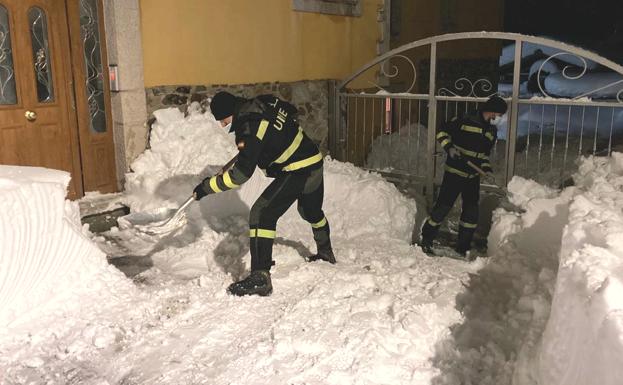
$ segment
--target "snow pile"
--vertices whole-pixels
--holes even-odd
[[[117,291],[98,302],[78,289],[69,301],[84,304],[78,316],[62,318],[0,344],[0,371],[7,383],[154,384],[200,383],[221,384],[462,384],[499,385],[615,383],[621,376],[620,298],[622,234],[622,156],[616,153],[612,160],[591,158],[581,164],[576,186],[558,192],[516,176],[509,186],[511,201],[525,210],[522,214],[497,210],[488,242],[490,258],[468,263],[447,258],[430,258],[408,243],[415,212],[414,203],[377,175],[327,158],[325,166],[325,211],[332,226],[332,236],[338,264],[306,263],[302,258],[315,250],[310,228],[292,208],[279,222],[271,272],[274,292],[270,297],[232,297],[225,293],[226,286],[249,270],[247,210],[269,181],[258,172],[239,190],[211,196],[188,208],[188,224],[180,234],[160,240],[148,256],[124,258],[145,263],[143,271],[134,277],[137,290]],[[187,118],[172,110],[163,111],[152,137],[152,149],[138,160],[128,178],[131,191],[126,197],[135,210],[179,205],[203,176],[216,172],[236,151],[232,141],[209,115],[194,109]],[[102,269],[107,281],[96,277],[90,281],[99,286],[114,280]],[[2,180],[3,196],[10,193],[10,183]],[[38,214],[30,212],[24,217],[32,221]],[[84,285],[84,277],[76,277],[77,285]]]
[[[151,147],[132,164],[133,173],[127,175],[127,200],[133,211],[142,211],[163,206],[176,207],[190,195],[195,185],[204,177],[218,172],[223,165],[237,153],[233,135],[226,132],[209,112],[201,113],[194,103],[187,117],[174,108],[155,111],[156,120],[150,140]],[[386,182],[381,176],[364,171],[354,166],[325,158],[325,197],[324,210],[334,232],[345,237],[356,237],[364,234],[409,240],[415,218],[415,203],[398,192],[394,186]],[[189,216],[196,219],[199,214],[208,220],[212,217],[221,220],[236,216],[246,217],[252,204],[273,179],[264,177],[257,169],[252,178],[239,189],[210,196],[201,200],[199,210],[192,208]],[[305,228],[309,231],[309,224],[301,220],[294,204],[278,223],[277,234],[286,237]]]
[[[47,312],[74,305],[69,299],[88,292],[110,289],[109,285],[123,285],[125,278],[117,271],[109,266],[103,253],[82,234],[77,204],[65,200],[66,190],[70,177],[67,172],[33,167],[0,166],[0,330],[9,330],[23,321],[40,317]]]
[[[462,322],[462,316],[455,308],[454,299],[463,289],[463,282],[481,266],[443,258],[430,258],[409,243],[416,205],[379,176],[327,158],[325,172],[325,211],[332,226],[332,236],[338,264],[307,263],[302,258],[315,250],[310,228],[292,208],[279,222],[274,250],[275,265],[271,270],[274,292],[269,298],[227,296],[225,289],[232,281],[245,275],[249,260],[247,215],[243,212],[268,182],[259,173],[239,190],[208,197],[188,209],[188,224],[182,233],[165,240],[145,258],[150,268],[135,277],[138,294],[111,301],[105,312],[93,311],[71,320],[72,328],[62,328],[57,324],[17,343],[0,347],[0,368],[9,382],[35,382],[43,377],[50,383],[113,384],[173,384],[180,383],[241,384],[429,384],[440,372],[430,359],[435,355],[435,343],[449,335],[449,325]],[[183,200],[199,177],[191,175],[202,167],[191,169],[189,156],[202,157],[217,169],[221,160],[208,153],[182,154],[168,165],[161,161],[169,150],[160,153],[158,140],[153,137],[149,166],[133,177],[132,193],[126,198],[140,207],[153,207],[161,202],[176,204],[179,195]],[[168,146],[184,153],[185,137],[195,134],[187,126],[203,118],[205,124],[196,126],[195,146],[205,145],[211,153],[224,151],[208,144],[222,129],[197,112],[175,120],[168,126],[185,134],[168,133]],[[28,367],[21,357],[38,357],[37,368]],[[173,179],[174,184],[164,184],[152,175]]]
[[[494,214],[494,220],[488,238],[488,259],[485,266],[467,283],[465,292],[457,295],[456,307],[464,316],[464,321],[455,327],[450,338],[439,343],[436,366],[442,369],[439,384],[455,385],[471,383],[481,385],[518,384],[534,384],[530,377],[534,369],[530,361],[548,318],[558,261],[557,257],[562,235],[568,216],[568,203],[572,193],[571,189],[561,194],[530,180],[514,177],[508,187],[511,202],[524,209],[524,213],[507,212],[499,208]]]
[[[570,385],[581,384],[620,384],[623,377],[623,211],[623,154],[615,152],[611,158],[589,158],[581,165],[575,180],[582,193],[575,197],[570,207],[569,222],[563,234],[559,270],[550,319],[543,337],[539,366],[540,383],[553,385],[560,384]]]
[[[516,176],[508,184],[507,188],[510,193],[509,195],[509,199],[512,204],[522,207],[526,206],[532,199],[543,199],[554,198],[559,192],[551,188],[539,184],[533,180]]]
[[[457,296],[457,307],[466,319],[454,329],[451,338],[440,343],[436,360],[443,373],[438,383],[456,385],[464,383],[529,385],[534,384],[619,384],[622,376],[623,352],[623,284],[623,155],[615,152],[612,158],[589,157],[582,161],[574,178],[576,185],[559,192],[520,177],[514,177],[508,187],[510,201],[526,211],[521,214],[498,209],[494,214],[494,222],[488,238],[489,261],[466,286],[466,292]]]
[[[418,123],[413,123],[410,125],[405,125],[395,132],[389,135],[380,135],[373,141],[368,155],[366,161],[366,167],[379,170],[386,170],[409,171],[413,172],[426,168],[426,151],[428,131],[426,127]]]
[[[162,109],[154,112],[156,121],[152,126],[150,137],[150,148],[138,157],[131,165],[133,172],[126,175],[126,190],[132,210],[141,211],[165,205],[174,208],[179,201],[184,201],[193,191],[187,177],[212,174],[229,161],[237,152],[233,139],[220,125],[210,113],[200,114],[198,103],[193,103],[189,109],[189,115],[185,118],[183,113],[177,108]],[[186,196],[175,196],[184,186],[188,191]]]

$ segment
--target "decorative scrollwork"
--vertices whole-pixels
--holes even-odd
[[[86,69],[86,77],[85,82],[90,119],[90,123],[91,129],[95,132],[106,132],[106,122],[104,96],[103,71],[101,56],[101,46],[98,27],[97,3],[91,0],[80,0],[81,30],[81,36],[83,44],[83,52]]]
[[[404,60],[410,65],[413,72],[413,78],[411,83],[408,89],[404,93],[410,93],[415,85],[417,77],[417,73],[416,68],[412,60],[406,56],[397,54],[389,57],[382,62],[380,66],[380,74],[389,78],[396,78],[399,74],[399,70],[397,66],[390,63],[392,58],[399,58]],[[373,82],[369,82],[379,89],[389,93],[389,91],[377,84]],[[386,68],[386,64],[390,64],[391,72],[387,72]]]
[[[14,104],[16,101],[14,74],[11,51],[11,45],[8,27],[8,19],[6,9],[0,5],[0,104]]]
[[[541,74],[544,67],[549,61],[556,57],[566,55],[578,58],[582,63],[583,67],[581,72],[577,75],[570,75],[566,72],[573,68],[572,66],[568,65],[564,67],[562,71],[562,75],[567,79],[572,80],[576,80],[582,77],[586,73],[587,69],[587,64],[586,60],[582,57],[578,55],[573,54],[566,52],[560,52],[552,55],[542,62],[537,72],[537,81],[539,89],[544,96],[551,97],[545,90],[542,84],[541,79],[542,79]]]
[[[494,89],[492,82],[485,78],[479,79],[473,82],[467,78],[462,77],[455,81],[454,86],[455,92],[447,88],[443,87],[439,89],[438,94],[440,96],[474,97],[489,97],[496,94],[496,92],[492,92]]]
[[[46,15],[42,9],[34,6],[29,12],[30,28],[34,60],[34,66],[37,82],[37,91],[39,102],[51,102],[54,98],[54,94],[50,60],[48,36],[48,25]]]
[[[0,63],[4,62],[7,58],[7,50],[4,46],[7,39],[8,34],[5,31],[1,30],[4,26],[0,25]]]
[[[542,62],[537,73],[537,82],[540,92],[547,97],[555,97],[547,93],[542,82],[543,77],[541,75],[544,66],[551,60],[557,57],[565,55],[577,58],[582,64],[581,71],[576,75],[567,73],[572,69],[577,68],[570,65],[565,66],[562,71],[562,75],[565,79],[572,80],[577,80],[583,77],[587,73],[588,67],[586,59],[576,54],[565,52],[559,52],[552,55]],[[623,82],[623,80],[618,80],[599,87],[572,98],[574,100],[580,99],[594,94],[595,93],[614,86]],[[616,99],[618,103],[623,103],[622,97],[623,91],[622,87],[616,94]]]

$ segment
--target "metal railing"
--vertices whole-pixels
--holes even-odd
[[[335,93],[335,121],[329,135],[329,150],[335,158],[396,178],[411,180],[422,187],[427,196],[431,197],[440,179],[443,157],[435,140],[436,129],[441,122],[474,110],[491,95],[498,94],[506,100],[509,106],[507,123],[498,127],[499,139],[491,156],[498,184],[505,186],[515,174],[555,187],[563,186],[577,168],[576,159],[584,155],[609,155],[623,136],[623,67],[590,51],[548,39],[511,33],[491,32],[475,32],[441,35],[406,44],[383,55],[365,65],[337,85]],[[459,41],[506,42],[507,46],[499,51],[512,59],[504,65],[508,70],[510,80],[504,90],[499,64],[497,76],[476,74],[476,81],[461,75],[456,80],[444,78],[438,71],[438,54],[444,45]],[[375,69],[391,82],[384,87],[370,81],[370,87],[351,86],[362,74]],[[596,80],[609,70],[606,84]],[[418,68],[424,68],[423,80],[418,79]],[[533,82],[531,91],[526,90],[529,78]],[[400,71],[406,69],[408,77],[401,77]],[[574,86],[581,83],[585,87],[577,91]],[[540,59],[529,63],[525,57]]]

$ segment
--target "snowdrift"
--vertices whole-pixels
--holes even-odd
[[[414,172],[423,170],[426,166],[426,151],[428,132],[426,127],[419,123],[413,123],[410,125],[403,125],[395,132],[389,135],[380,135],[375,138],[370,147],[370,151],[367,156],[366,163],[366,167],[374,169],[378,169],[392,171]]]
[[[237,153],[233,135],[226,132],[209,112],[202,113],[196,103],[190,106],[188,117],[175,108],[160,110],[154,113],[157,120],[153,127],[150,141],[151,147],[130,166],[134,172],[127,175],[127,202],[133,211],[148,210],[162,206],[176,207],[190,195],[195,185],[203,178],[218,172],[223,165]],[[398,192],[395,186],[387,182],[379,175],[365,171],[348,164],[332,160],[328,156],[325,160],[325,193],[324,210],[333,231],[336,235],[350,238],[370,234],[381,237],[396,238],[406,241],[410,240],[415,216],[415,203]],[[266,177],[257,169],[252,178],[239,189],[213,195],[200,200],[200,213],[205,218],[227,219],[236,216],[247,216],[252,204],[273,179]],[[309,224],[301,220],[294,204],[278,222],[277,235],[287,237],[303,228],[309,229]]]
[[[623,376],[623,224],[623,154],[614,153],[612,158],[591,157],[583,159],[574,178],[576,185],[559,192],[516,176],[508,186],[512,202],[526,210],[523,215],[497,210],[488,240],[492,262],[480,272],[481,276],[493,273],[504,275],[511,283],[510,300],[503,305],[506,310],[487,327],[491,335],[490,339],[500,345],[488,345],[486,356],[497,357],[496,367],[502,368],[513,362],[512,369],[501,383],[526,384],[618,384]],[[503,346],[508,337],[521,341],[516,360],[512,355],[513,351]],[[506,295],[501,288],[490,300],[497,301]],[[493,354],[497,348],[506,354]]]
[[[33,167],[0,166],[0,330],[9,330],[21,321],[40,317],[48,312],[76,305],[75,299],[108,287],[113,285],[122,286],[126,280],[118,271],[108,265],[104,254],[82,234],[77,204],[65,200],[66,190],[70,177],[67,172]]]
[[[608,385],[620,384],[623,377],[623,155],[615,152],[611,158],[589,158],[583,162],[575,179],[581,192],[574,197],[569,207],[569,220],[562,237],[560,253],[560,264],[550,318],[543,336],[538,368],[540,383],[554,385],[599,384]]]
[[[460,302],[465,318],[460,326],[453,348],[442,349],[436,367],[442,369],[442,379],[471,379],[474,383],[609,384],[619,378],[623,345],[623,323],[620,319],[621,303],[615,294],[620,289],[623,253],[622,187],[623,157],[619,153],[610,158],[589,158],[583,161],[576,176],[576,185],[560,192],[516,176],[509,185],[513,203],[525,209],[522,215],[497,210],[488,240],[490,259],[479,272],[479,279],[487,283],[483,290],[463,293]],[[210,114],[192,110],[187,118],[174,110],[163,110],[157,113],[162,117],[154,127],[151,149],[132,166],[137,172],[128,179],[129,201],[142,208],[161,203],[176,205],[186,197],[201,177],[214,172],[235,153],[232,139],[219,127]],[[379,176],[327,158],[325,165],[325,209],[338,244],[358,242],[362,244],[381,244],[395,237],[404,241],[410,237],[415,209],[413,202],[405,198]],[[257,172],[240,190],[220,194],[201,200],[200,208],[194,207],[195,220],[215,220],[217,224],[237,215],[244,218],[251,204],[270,181]],[[191,270],[196,268],[184,254],[195,255],[188,247],[180,252],[170,248],[154,255],[154,263],[162,270],[180,264]],[[308,232],[308,226],[292,208],[278,223],[278,236],[298,238]],[[400,168],[411,168],[418,160],[399,155],[388,158],[386,143],[379,140],[368,161],[375,164],[389,159],[400,164]],[[277,245],[278,265],[287,270],[297,256],[284,245]],[[195,243],[196,248],[217,243],[224,235],[204,227],[202,238]],[[349,255],[340,255],[352,264],[365,257],[349,248]],[[207,250],[197,262],[204,265],[215,258]],[[409,136],[416,137],[422,127],[411,127]],[[410,146],[404,144],[396,153],[405,155]],[[607,357],[596,353],[600,346],[606,346]],[[237,242],[245,243],[244,228]],[[313,242],[310,235],[304,242],[308,246]],[[209,268],[212,274],[222,267]],[[246,223],[236,223],[242,229]],[[230,262],[220,262],[227,267]]]

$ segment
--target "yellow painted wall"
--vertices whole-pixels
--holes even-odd
[[[379,37],[379,28],[376,19],[377,8],[384,0],[363,0],[362,17],[347,17],[292,11],[291,0],[140,0],[145,86],[188,84],[234,84],[322,79],[339,79],[343,78],[376,56],[376,41]]]

